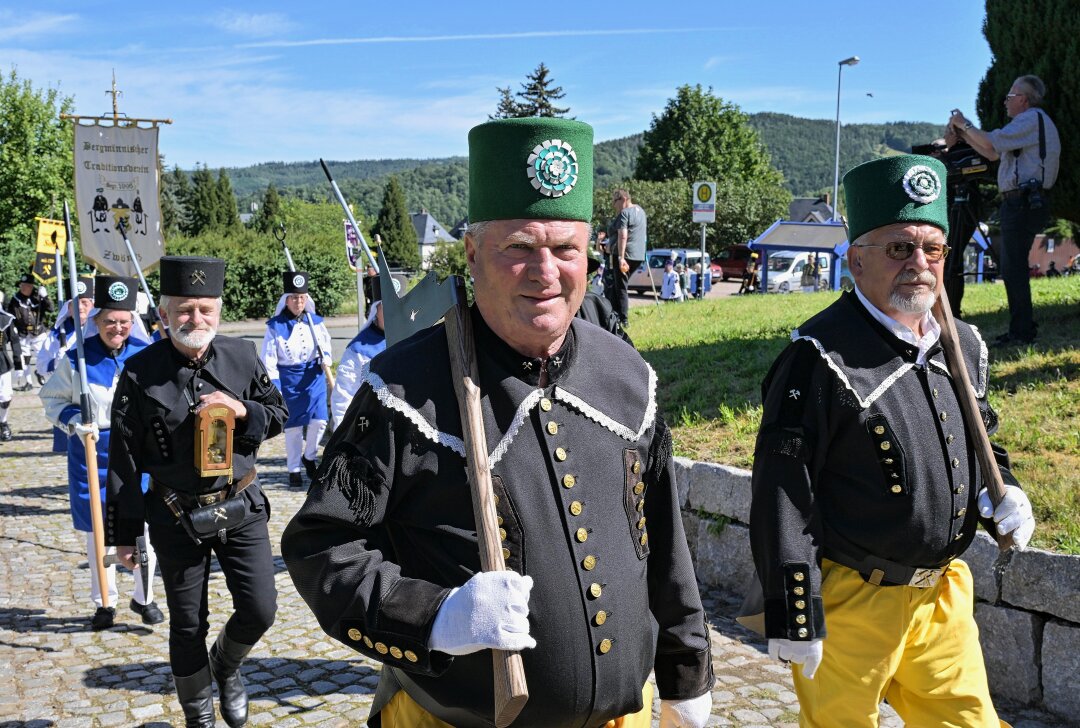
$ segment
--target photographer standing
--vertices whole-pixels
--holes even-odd
[[[959,112],[951,117],[949,123],[963,139],[981,154],[992,160],[1000,159],[998,185],[1003,197],[1000,213],[1002,243],[1000,247],[1001,274],[1006,288],[1010,311],[1009,331],[996,339],[998,345],[1033,342],[1038,328],[1033,319],[1027,256],[1034,238],[1049,225],[1049,207],[1048,192],[1056,181],[1059,166],[1060,142],[1056,126],[1039,107],[1045,94],[1045,84],[1037,76],[1027,75],[1015,79],[1004,101],[1010,122],[1003,128],[986,132],[979,130]]]

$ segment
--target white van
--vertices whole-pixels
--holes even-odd
[[[673,248],[648,249],[645,261],[629,275],[628,286],[629,292],[650,294],[654,288],[658,295],[661,290],[665,264],[669,259],[690,267],[690,294],[697,295],[697,275],[694,271],[694,266],[700,264],[702,258],[700,249]],[[711,272],[704,280],[706,295],[711,290]],[[711,271],[711,257],[706,253],[705,257],[704,270]]]
[[[802,272],[809,260],[811,253],[784,250],[769,253],[767,263],[767,289],[769,293],[785,293],[802,290],[801,280]],[[831,255],[819,253],[818,257],[819,269],[817,290],[827,290],[829,286],[829,268]]]

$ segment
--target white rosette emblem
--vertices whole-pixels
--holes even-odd
[[[578,180],[579,168],[576,154],[570,144],[558,139],[544,141],[535,146],[528,158],[526,172],[532,186],[543,195],[555,198],[560,197],[570,192]]]
[[[129,294],[129,289],[124,283],[117,281],[110,285],[107,292],[110,298],[114,301],[118,302],[126,300]]]
[[[917,165],[910,168],[904,175],[902,182],[905,193],[914,201],[923,204],[927,204],[937,200],[941,192],[941,181],[936,171],[926,165]]]
[[[297,274],[292,280],[294,287],[299,288],[303,287],[305,285],[306,281],[304,276]]]

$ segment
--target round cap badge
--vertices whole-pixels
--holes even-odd
[[[905,174],[902,182],[905,193],[914,201],[925,204],[935,201],[940,196],[941,188],[941,182],[936,171],[926,165],[914,165]]]
[[[129,288],[123,283],[118,281],[111,284],[108,289],[108,294],[111,299],[118,302],[126,300],[129,294]]]
[[[542,194],[549,197],[561,197],[572,190],[578,179],[579,172],[577,156],[570,144],[558,139],[544,141],[535,146],[528,158],[526,172],[532,186]]]
[[[82,281],[78,281],[76,285],[77,294],[81,295],[86,293],[87,289],[86,284]]]
[[[306,282],[304,276],[300,275],[295,275],[292,281],[294,286],[298,288],[304,286]]]

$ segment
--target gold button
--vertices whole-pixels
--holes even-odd
[[[602,592],[602,588],[600,584],[596,583],[592,583],[589,588],[589,592],[592,597],[597,598],[601,596]]]
[[[597,626],[601,626],[607,621],[608,615],[605,611],[601,610],[594,616],[594,621]]]
[[[369,637],[365,636],[363,638],[364,645],[370,649],[371,649],[375,646],[374,645],[372,641]]]
[[[503,548],[502,550],[502,554],[504,561],[510,558],[511,554],[510,550],[507,548]]]
[[[806,604],[804,600],[796,600],[794,604],[795,608],[801,610],[805,609]]]
[[[605,639],[600,642],[599,646],[599,650],[601,654],[607,654],[611,649],[613,644],[611,639]]]
[[[793,588],[793,593],[798,596],[802,596],[805,592],[804,588],[801,586],[797,586]]]
[[[957,517],[961,517],[965,515],[966,513],[966,507],[958,510],[956,514]]]
[[[554,435],[558,433],[558,424],[554,422],[549,422],[546,427],[547,431],[550,435]]]
[[[507,533],[505,529],[503,528],[499,528],[500,539],[504,542],[507,538]]]
[[[576,532],[575,537],[577,541],[582,543],[588,540],[588,531],[584,528],[579,528]]]
[[[880,449],[884,451],[888,451],[891,447],[891,443],[887,440],[880,442]]]
[[[576,479],[574,475],[570,474],[563,475],[562,483],[565,488],[572,488],[576,483]]]
[[[554,453],[555,458],[560,461],[565,461],[567,457],[567,453],[565,449],[561,447],[557,447]]]
[[[957,468],[958,467],[960,462],[958,458],[953,458],[951,462],[951,464],[953,468]]]
[[[413,651],[409,650],[404,650],[404,658],[410,662],[415,663],[418,661],[418,657]]]
[[[391,656],[396,659],[400,659],[403,657],[403,653],[399,648],[395,646],[391,646],[389,650]]]
[[[590,571],[594,569],[596,565],[597,561],[596,557],[593,555],[587,555],[583,560],[582,565],[584,569]]]
[[[796,623],[801,625],[806,623],[806,616],[802,614],[798,614],[795,618]]]
[[[645,501],[644,498],[643,498],[638,501],[636,506],[636,510],[640,512],[643,511]]]
[[[552,406],[551,401],[547,398],[542,398],[540,401],[540,406],[542,410],[546,412],[551,410]]]
[[[793,577],[795,581],[801,582],[804,580],[805,576],[803,572],[796,571],[798,572],[794,572]]]
[[[505,523],[503,517],[499,516],[497,518],[497,523],[500,527],[501,526]]]
[[[944,422],[948,419],[948,413],[945,411],[940,411],[939,416],[940,420]]]
[[[635,461],[632,466],[631,469],[634,474],[640,473],[641,465],[640,461]]]
[[[953,491],[957,494],[961,494],[964,490],[966,485],[962,483],[958,485],[958,487]]]
[[[879,425],[874,428],[874,433],[878,435],[882,435],[886,432],[884,426]]]
[[[648,541],[648,535],[647,533],[643,533],[640,538],[640,542],[642,546],[643,546],[647,545]]]
[[[946,439],[947,444],[951,444],[955,441],[955,436],[951,434],[949,434],[946,438]]]
[[[575,516],[579,516],[583,511],[583,504],[579,501],[574,500],[570,505],[569,508],[570,513]]]
[[[639,482],[633,487],[633,492],[638,495],[642,494],[645,488],[643,483]]]
[[[380,642],[375,642],[375,650],[380,654],[384,655],[388,653],[388,648],[384,643]]]
[[[801,638],[805,638],[807,637],[809,633],[807,629],[805,628],[800,628],[798,631],[798,636]]]
[[[637,524],[637,527],[640,531],[640,529],[644,529],[646,522],[646,517],[642,516],[639,520]]]
[[[498,504],[500,500],[499,496],[497,494],[493,494],[493,497],[495,504]]]
[[[891,488],[891,492],[898,494],[902,492],[902,486],[898,484],[894,484]]]
[[[935,398],[938,397],[938,390],[937,388],[933,388],[932,390],[932,394]]]
[[[354,642],[358,642],[362,640],[362,633],[358,629],[354,628],[350,628],[347,633],[348,638]]]

